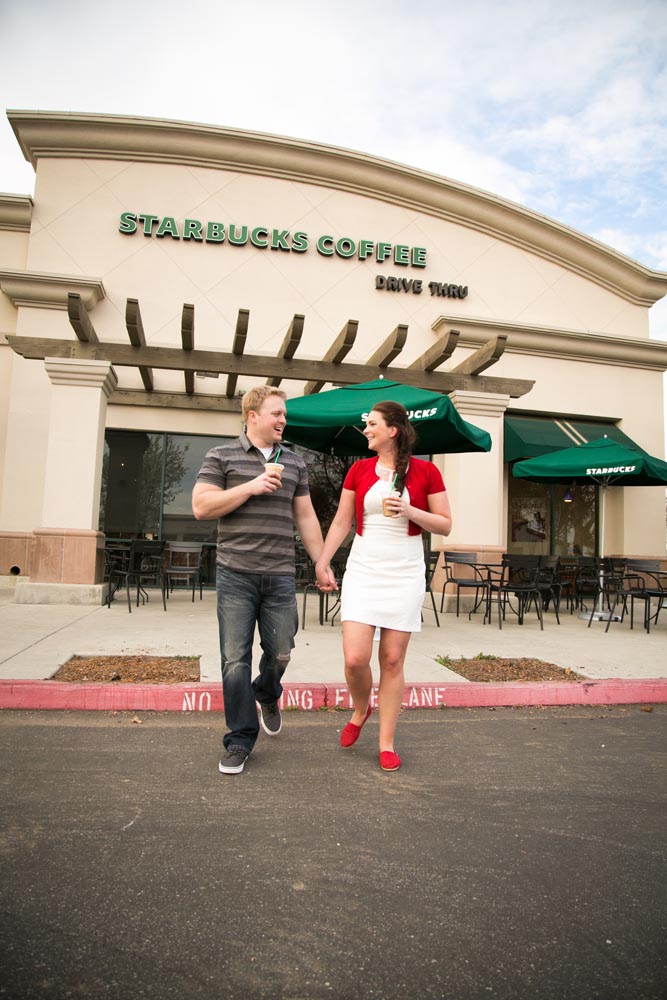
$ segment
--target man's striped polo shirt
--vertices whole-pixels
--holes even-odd
[[[282,446],[279,460],[284,466],[281,486],[275,493],[252,496],[235,510],[218,520],[217,553],[217,564],[238,572],[295,575],[295,562],[293,498],[309,494],[308,475],[303,457]],[[209,483],[226,490],[250,481],[262,473],[267,460],[243,433],[239,438],[213,448],[207,453],[197,476],[197,482]],[[269,460],[275,460],[276,446]]]

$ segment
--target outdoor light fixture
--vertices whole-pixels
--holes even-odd
[[[565,492],[562,500],[566,503],[571,503],[574,499],[574,495],[571,488],[568,488]]]

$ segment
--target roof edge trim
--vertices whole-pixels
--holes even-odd
[[[481,231],[533,252],[591,280],[635,304],[648,307],[667,294],[667,273],[652,270],[600,243],[545,216],[494,195],[452,180],[370,155],[303,140],[201,124],[141,117],[8,109],[7,116],[26,159],[35,167],[39,159],[76,157],[193,165],[234,170],[315,184],[356,193],[398,204]]]
[[[432,324],[432,330],[440,336],[449,329],[460,330],[459,347],[471,347],[475,349],[488,341],[490,337],[500,334],[507,336],[506,354],[525,354],[579,361],[591,361],[595,363],[640,368],[662,372],[667,371],[667,342],[650,339],[623,338],[589,330],[573,330],[562,328],[553,328],[484,318],[441,315]]]
[[[0,192],[0,230],[8,231],[29,232],[31,224],[34,203],[31,196],[6,193]]]
[[[73,291],[80,295],[87,309],[93,309],[106,295],[102,280],[98,278],[26,271],[0,269],[0,289],[11,301],[15,307],[23,307],[67,309],[68,294]]]

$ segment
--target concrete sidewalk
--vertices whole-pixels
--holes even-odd
[[[46,681],[73,655],[126,654],[182,655],[201,656],[201,682],[213,690],[219,687],[220,669],[214,592],[205,592],[203,600],[192,602],[186,591],[172,595],[165,613],[158,593],[152,593],[150,601],[129,613],[124,599],[115,600],[110,608],[43,605],[16,605],[10,591],[0,591],[0,683]],[[562,613],[560,626],[552,613],[547,613],[543,632],[534,614],[521,627],[511,615],[501,630],[496,622],[483,626],[481,617],[440,615],[440,627],[436,627],[433,612],[425,609],[423,631],[414,635],[409,648],[405,673],[408,685],[434,685],[467,690],[468,705],[474,688],[504,687],[508,685],[473,685],[437,662],[438,656],[471,657],[481,654],[504,657],[529,657],[571,668],[593,682],[634,682],[638,701],[657,700],[654,692],[664,690],[667,701],[667,614],[648,635],[640,625],[631,630],[628,621],[612,624],[607,634],[604,622],[594,622],[591,627],[576,614]],[[344,687],[340,623],[319,625],[316,600],[310,598],[306,628],[298,634],[294,653],[285,680],[288,684]],[[659,680],[664,683],[647,689],[647,680]],[[15,701],[0,703],[0,707],[17,707]],[[539,691],[531,701],[519,703],[540,703]]]

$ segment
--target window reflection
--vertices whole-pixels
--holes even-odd
[[[596,552],[596,509],[597,491],[594,485],[568,487],[564,486],[554,487],[555,500],[554,505],[555,512],[554,537],[554,555],[594,556]],[[571,501],[565,502],[565,495],[568,488],[572,497]]]
[[[510,478],[509,499],[509,518],[508,551],[521,554],[549,554],[550,544],[551,499],[549,487],[536,483]]]
[[[594,556],[596,552],[597,493],[595,485],[577,486],[553,486],[516,479],[510,475],[508,493],[508,551],[512,553],[569,556]],[[570,502],[565,502],[565,496],[568,490],[572,498]]]
[[[100,512],[100,529],[109,537],[159,537],[160,527],[160,507],[163,466],[164,435],[144,432],[107,430],[105,437]]]
[[[216,521],[196,521],[192,513],[191,498],[197,475],[207,451],[223,442],[223,438],[177,435],[166,435],[166,466],[169,471],[165,473],[165,484],[163,506],[162,537],[168,540],[189,541],[216,541]]]
[[[205,436],[152,433],[140,431],[106,430],[100,502],[99,528],[109,538],[153,537],[167,540],[215,542],[216,521],[196,521],[191,511],[191,493],[204,456],[210,448],[220,444],[225,438]]]

